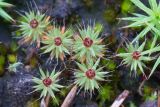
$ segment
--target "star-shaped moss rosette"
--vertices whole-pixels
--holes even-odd
[[[134,17],[119,18],[122,20],[129,21],[133,22],[131,24],[124,27],[124,28],[131,27],[140,27],[140,26],[144,27],[144,28],[133,41],[134,42],[138,40],[139,38],[143,37],[150,31],[152,31],[160,36],[160,29],[159,31],[160,27],[160,3],[156,3],[158,2],[155,0],[148,0],[150,7],[150,8],[146,6],[139,0],[132,0],[130,1],[134,3],[134,5],[135,5],[144,12],[144,14],[134,13],[133,12]]]
[[[40,73],[41,77],[40,78],[34,77],[33,76],[33,80],[32,78],[33,82],[37,85],[35,85],[32,87],[36,90],[33,91],[41,91],[41,93],[40,98],[44,98],[48,95],[49,95],[53,98],[56,99],[55,95],[54,93],[58,91],[60,91],[58,90],[64,86],[58,84],[59,79],[58,78],[59,74],[60,76],[60,72],[56,72],[55,69],[52,71],[50,75],[49,74],[48,70],[45,75],[44,71],[40,68],[39,71],[40,69]]]
[[[79,33],[79,35],[76,35],[75,38],[75,42],[73,48],[73,52],[74,50],[75,54],[74,58],[76,58],[82,62],[86,61],[84,60],[89,61],[91,59],[96,59],[98,57],[102,57],[104,52],[105,52],[105,45],[102,45],[102,39],[99,37],[103,27],[102,26],[101,24],[100,27],[92,26],[89,25],[83,28],[79,27],[78,29]]]
[[[131,43],[127,44],[126,45],[126,49],[127,47],[126,51],[128,52],[124,53],[120,53],[116,55],[123,58],[122,63],[123,64],[129,66],[130,66],[130,70],[135,72],[134,73],[136,76],[137,74],[138,67],[139,69],[145,76],[144,67],[146,67],[145,63],[143,62],[147,62],[153,60],[154,58],[149,55],[160,50],[158,46],[150,49],[148,50],[144,50],[145,44],[145,42],[143,42],[139,47],[138,43],[134,45],[134,44]]]
[[[73,31],[70,29],[66,29],[65,31],[65,27],[54,27],[56,28],[52,28],[54,29],[50,31],[49,32],[47,35],[46,39],[41,42],[45,45],[45,46],[40,49],[44,50],[43,54],[44,53],[45,54],[46,53],[50,53],[50,57],[52,60],[55,56],[56,59],[60,59],[59,58],[63,61],[65,56],[65,54],[70,54],[70,49],[73,43],[73,40],[71,38],[73,35]]]
[[[45,31],[50,23],[49,21],[49,17],[45,16],[45,14],[43,14],[38,11],[34,12],[35,11],[28,11],[30,12],[25,12],[25,14],[23,15],[21,15],[24,20],[20,21],[19,29],[21,32],[23,40],[22,43],[24,43],[28,42],[32,44],[33,43],[37,42],[39,48],[40,42],[41,40],[44,35],[46,34]]]
[[[12,17],[1,8],[5,7],[12,7],[14,5],[4,2],[4,0],[0,0],[0,16],[9,21],[14,21]]]
[[[90,92],[91,95],[92,93],[95,89],[99,89],[100,87],[99,83],[97,82],[101,81],[105,81],[105,77],[107,77],[108,72],[103,72],[102,69],[103,71],[103,67],[98,68],[97,66],[99,65],[100,59],[99,59],[94,63],[93,61],[89,61],[91,62],[86,64],[82,63],[84,64],[77,63],[77,64],[79,68],[79,71],[78,69],[76,73],[75,71],[75,84],[80,87],[81,90],[82,88],[86,91],[84,92]]]

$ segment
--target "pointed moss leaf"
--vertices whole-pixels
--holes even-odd
[[[160,63],[160,56],[159,56],[152,69],[150,74],[148,78],[152,77],[151,76],[154,72]]]

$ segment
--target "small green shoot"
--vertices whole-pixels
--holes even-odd
[[[138,39],[143,37],[150,31],[154,32],[155,33],[159,36],[160,36],[160,20],[159,22],[160,18],[160,4],[157,3],[156,0],[148,0],[150,7],[150,8],[146,6],[139,0],[131,0],[132,3],[142,10],[145,14],[133,13],[134,17],[132,17],[120,18],[120,20],[130,21],[134,23],[131,23],[131,24],[124,27],[123,28],[133,27],[137,27],[141,26],[145,28],[140,32],[136,38],[134,38],[133,42],[137,41]]]
[[[91,62],[87,64],[83,64],[77,63],[77,64],[80,70],[77,70],[77,72],[75,72],[75,78],[76,76],[75,84],[77,84],[80,88],[81,90],[82,88],[86,91],[85,92],[89,91],[91,95],[92,93],[95,89],[99,89],[100,87],[98,81],[105,81],[105,77],[107,77],[106,73],[107,74],[110,72],[105,72],[101,71],[103,70],[103,67],[97,68],[99,64],[100,60],[99,58],[94,65],[94,62],[93,61],[89,61]]]
[[[50,57],[52,60],[55,56],[56,59],[60,59],[59,58],[63,61],[65,56],[65,54],[70,54],[70,50],[73,43],[73,40],[71,38],[73,34],[72,30],[70,29],[66,29],[66,31],[64,27],[62,27],[62,30],[60,27],[56,27],[54,28],[50,31],[49,32],[46,40],[43,40],[42,43],[46,45],[40,49],[44,50],[43,54],[48,53],[50,53]]]
[[[137,73],[138,67],[145,76],[144,67],[146,68],[146,66],[144,62],[150,61],[154,59],[154,58],[150,56],[150,54],[155,52],[160,51],[160,47],[155,47],[151,49],[147,50],[144,50],[145,44],[147,42],[143,42],[140,46],[137,44],[135,44],[135,45],[131,43],[127,44],[126,43],[127,52],[125,53],[120,53],[116,55],[123,58],[122,63],[123,64],[128,65],[126,66],[130,66],[130,70],[135,72],[134,73],[136,76],[137,74]]]
[[[90,61],[88,60],[94,59],[98,57],[102,57],[105,50],[105,45],[102,45],[102,40],[99,36],[103,27],[102,26],[101,24],[99,27],[93,26],[87,26],[83,29],[84,28],[78,28],[79,34],[80,35],[76,35],[75,40],[75,42],[73,48],[74,53],[75,51],[75,56],[73,56],[82,62],[86,61],[84,60]]]
[[[60,72],[56,72],[55,69],[52,71],[50,75],[49,74],[48,70],[45,75],[44,71],[40,68],[39,68],[41,76],[40,78],[34,77],[33,77],[32,81],[37,85],[35,85],[32,87],[36,90],[33,91],[41,91],[41,93],[40,98],[44,98],[48,95],[49,95],[54,99],[56,100],[55,93],[56,92],[61,90],[58,89],[63,87],[63,86],[56,83],[59,81],[58,77],[60,74]]]

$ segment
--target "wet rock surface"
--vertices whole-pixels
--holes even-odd
[[[144,102],[144,103],[139,106],[141,107],[157,107],[157,101],[148,101]]]
[[[17,71],[19,72],[13,73],[7,73],[2,77],[0,79],[0,84],[1,82],[0,89],[0,96],[1,94],[0,101],[0,107],[25,107],[26,102],[30,99],[32,98],[32,94],[28,94],[33,90],[32,87],[32,83],[31,79],[33,76],[33,74],[26,72],[24,68],[22,68]]]
[[[0,42],[4,43],[5,45],[9,45],[9,44],[11,41],[12,40],[11,33],[9,33],[9,28],[5,27],[7,26],[2,26],[3,23],[1,21],[0,26],[0,33],[1,31],[0,36]]]
[[[98,104],[96,102],[92,101],[91,96],[89,99],[89,95],[85,95],[84,97],[84,93],[80,93],[82,94],[77,95],[72,105],[70,106],[73,107],[98,107]]]

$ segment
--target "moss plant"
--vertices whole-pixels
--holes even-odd
[[[11,72],[17,72],[17,67],[21,65],[24,65],[20,62],[16,62],[12,64],[9,64],[8,71]]]
[[[55,57],[57,59],[61,58],[59,59],[64,60],[65,54],[70,54],[70,49],[73,43],[73,40],[71,38],[73,34],[72,30],[70,29],[66,29],[65,31],[65,27],[59,28],[61,27],[56,27],[54,28],[50,31],[49,32],[47,35],[47,38],[41,42],[46,45],[40,49],[44,50],[43,54],[44,53],[45,54],[46,53],[50,53],[50,58],[53,59]]]
[[[5,7],[12,7],[13,5],[5,2],[4,0],[0,0],[0,16],[9,21],[14,21],[12,17],[1,8]]]
[[[141,26],[145,28],[140,32],[136,38],[134,38],[133,42],[138,40],[139,38],[143,37],[150,31],[152,31],[160,36],[160,30],[159,32],[160,26],[160,21],[159,23],[160,17],[160,4],[157,3],[156,0],[148,0],[148,1],[150,5],[150,7],[145,6],[140,0],[132,0],[130,1],[134,3],[134,5],[135,5],[144,12],[144,14],[134,13],[133,12],[134,17],[131,17],[121,18],[121,20],[125,20],[125,21],[127,20],[132,22],[131,24],[124,27],[124,28],[131,27],[137,27]]]
[[[85,28],[79,27],[78,29],[79,33],[80,34],[75,36],[75,42],[73,48],[74,53],[75,51],[75,56],[73,56],[82,62],[86,60],[96,59],[98,57],[102,57],[105,50],[105,45],[102,45],[102,39],[99,37],[102,29],[103,28],[102,25],[99,27],[92,26],[88,25],[88,26],[83,27]]]
[[[12,63],[16,62],[17,58],[16,59],[16,55],[12,54],[8,54],[10,55],[7,55],[8,60],[11,64]]]
[[[25,12],[25,14],[24,15],[20,15],[25,19],[21,21],[20,20],[20,24],[19,26],[23,40],[23,42],[30,42],[31,44],[37,42],[39,46],[39,44],[42,38],[45,34],[45,31],[50,22],[49,21],[49,17],[45,16],[45,14],[43,14],[38,11],[34,12],[35,11],[28,11],[30,12]]]
[[[40,74],[41,74],[40,78],[34,77],[32,78],[34,79],[32,79],[35,84],[33,87],[35,90],[33,91],[41,91],[41,93],[40,98],[44,98],[48,95],[49,95],[56,100],[55,93],[56,92],[60,90],[58,89],[63,87],[63,86],[58,84],[57,82],[59,81],[58,77],[60,74],[60,72],[56,72],[55,69],[50,73],[52,74],[49,74],[48,70],[45,75],[44,71],[40,68],[39,71],[40,69]]]
[[[121,5],[121,10],[123,14],[130,13],[128,12],[133,12],[134,10],[134,8],[131,1],[129,0],[124,0]]]
[[[137,74],[138,67],[145,76],[144,67],[146,67],[145,63],[144,62],[153,60],[154,58],[150,56],[150,54],[156,52],[160,50],[159,47],[156,47],[148,50],[144,50],[145,44],[145,42],[144,42],[139,46],[140,45],[136,44],[135,45],[130,43],[126,45],[127,49],[127,52],[125,53],[121,53],[116,55],[123,58],[122,64],[124,64],[128,66],[130,66],[130,70],[135,72],[134,73],[136,76]]]
[[[99,105],[100,107],[104,107],[102,106],[105,101],[108,100],[112,100],[115,98],[113,97],[115,94],[113,87],[107,84],[106,85],[102,85],[104,86],[99,89],[101,90],[100,93],[98,95],[98,100],[100,100]]]
[[[99,89],[100,87],[98,81],[105,81],[105,77],[107,77],[108,72],[101,71],[103,70],[103,67],[98,68],[98,67],[100,60],[99,58],[96,62],[95,64],[91,59],[90,63],[84,64],[77,63],[78,66],[80,70],[77,70],[77,72],[75,72],[75,78],[76,76],[75,83],[76,84],[80,87],[81,90],[82,88],[86,91],[85,92],[89,91],[91,95],[92,93],[95,89]]]

